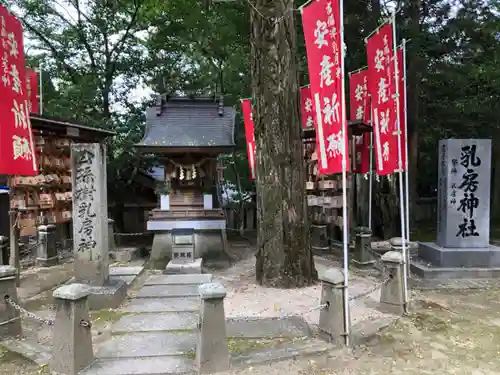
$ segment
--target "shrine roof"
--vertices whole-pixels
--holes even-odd
[[[136,146],[141,148],[156,149],[183,148],[231,148],[235,146],[234,139],[234,128],[236,111],[234,107],[223,106],[222,102],[214,98],[199,98],[178,97],[159,100],[156,105],[147,109],[146,114],[146,127],[144,137]]]
[[[40,132],[43,134],[50,134],[64,138],[71,138],[84,141],[95,141],[99,142],[103,141],[107,138],[116,135],[116,132],[104,129],[97,128],[52,116],[34,114],[30,114],[30,117],[32,128],[35,132]]]

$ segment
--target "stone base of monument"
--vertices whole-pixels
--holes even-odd
[[[111,250],[110,249],[109,256],[110,260],[117,262],[123,263],[127,263],[134,260],[140,259],[141,252],[141,248],[135,247],[127,247],[121,248],[122,247]]]
[[[373,266],[376,262],[375,260],[363,261],[359,261],[355,259],[352,259],[351,261],[354,266],[361,269],[368,268],[372,268]]]
[[[91,310],[112,309],[118,308],[127,296],[127,292],[128,286],[126,282],[122,280],[110,279],[107,285],[101,286],[90,286],[90,293],[91,293],[88,297],[89,307]]]
[[[201,257],[193,261],[189,260],[177,260],[177,259],[169,261],[163,273],[166,274],[201,274],[202,272],[203,261]]]
[[[49,267],[54,266],[59,264],[59,256],[54,256],[56,257],[46,258],[36,258],[36,266],[43,267]]]
[[[113,309],[119,307],[127,296],[128,283],[126,281],[116,278],[111,278],[111,276],[107,284],[103,286],[96,286],[90,285],[91,294],[88,296],[89,310]],[[75,279],[73,278],[66,283],[69,284],[75,283]]]
[[[92,310],[97,310],[115,308],[120,306],[127,296],[127,291],[130,285],[140,276],[144,269],[144,267],[110,267],[109,272],[109,279],[107,284],[103,286],[90,286],[91,290],[91,293],[88,298],[89,304],[89,308]],[[72,278],[66,283],[69,284],[74,283],[76,279]]]
[[[419,243],[418,256],[422,259],[427,261],[438,267],[494,267],[500,267],[500,247],[492,245],[484,248],[445,248],[440,246],[435,243]]]
[[[485,248],[445,248],[433,243],[419,243],[418,256],[411,261],[411,271],[418,276],[422,278],[437,279],[469,279],[492,278],[500,277],[500,247],[491,245]]]

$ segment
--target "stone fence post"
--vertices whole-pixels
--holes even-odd
[[[199,330],[197,342],[196,361],[199,373],[214,373],[226,371],[230,368],[228,343],[224,307],[224,299],[226,295],[225,289],[220,282],[201,284],[198,289],[201,300]]]
[[[384,254],[381,259],[385,268],[389,274],[390,280],[382,286],[380,297],[380,311],[388,313],[402,315],[405,313],[404,289],[403,268],[404,267],[402,254],[398,251],[389,251]]]
[[[355,243],[354,262],[360,265],[370,265],[374,263],[373,257],[370,252],[371,240],[372,232],[369,228],[365,227],[359,227],[355,229],[356,236]]]
[[[5,297],[9,297],[9,299],[16,303],[18,302],[16,284],[16,277],[17,271],[15,267],[6,265],[0,266],[0,340],[4,338],[17,336],[22,334],[20,313],[5,301]]]
[[[9,245],[9,241],[8,237],[4,236],[0,236],[0,253],[2,265],[9,265],[9,250],[10,252]]]
[[[410,242],[407,240],[405,240],[406,254],[406,261],[407,275],[410,275],[410,260],[415,250],[415,244]],[[398,237],[390,238],[389,242],[391,246],[391,251],[395,251],[403,253],[402,252],[403,242],[402,238]]]
[[[89,316],[88,297],[90,293],[90,289],[87,285],[74,283],[60,287],[53,292],[53,295],[56,307],[56,314],[54,326],[52,357],[49,367],[52,372],[67,375],[76,375],[94,360],[92,341],[91,327]]]
[[[56,229],[55,225],[50,224],[48,225],[42,225],[37,227],[38,235],[38,242],[37,251],[36,264],[43,267],[48,267],[59,264],[59,259],[56,244]]]
[[[321,305],[326,304],[327,306],[320,310],[319,325],[320,332],[328,337],[327,339],[337,344],[344,345],[346,341],[345,312],[344,305],[344,294],[345,292],[344,277],[341,271],[335,268],[331,268],[319,276],[321,283]]]

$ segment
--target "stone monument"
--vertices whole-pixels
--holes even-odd
[[[438,188],[437,237],[436,243],[419,243],[418,258],[436,270],[435,275],[439,275],[439,268],[448,270],[448,274],[444,277],[466,277],[467,272],[460,272],[461,269],[469,270],[467,277],[492,277],[491,270],[500,267],[500,248],[489,244],[490,227],[490,191],[491,169],[491,140],[481,139],[448,139],[439,141]],[[421,271],[423,266],[417,262],[411,266],[413,271]]]
[[[117,280],[111,283],[109,277],[109,257],[107,187],[106,164],[106,152],[105,145],[97,143],[79,144],[72,144],[71,154],[72,166],[73,206],[73,236],[75,277],[74,282],[90,285],[92,294],[88,297],[91,309],[112,308],[117,307],[126,296],[126,283]]]

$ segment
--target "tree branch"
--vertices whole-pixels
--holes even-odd
[[[109,73],[111,75],[113,75],[116,69],[116,65],[119,53],[125,42],[129,36],[132,28],[137,22],[138,12],[143,3],[142,0],[134,0],[135,7],[130,20],[127,26],[123,35],[116,44],[110,51],[110,58],[112,62]],[[116,52],[117,56],[115,60],[113,60],[113,56]]]
[[[70,77],[71,81],[75,84],[77,83],[75,69],[65,62],[65,58],[62,52],[59,51],[50,41],[45,35],[23,19],[23,23],[25,27],[39,38],[48,48],[51,52],[52,56],[61,64]]]
[[[97,71],[97,66],[95,58],[94,53],[87,39],[83,30],[82,15],[89,23],[90,21],[86,15],[81,11],[80,7],[79,0],[75,0],[75,8],[77,12],[77,16],[78,20],[76,29],[80,37],[80,40],[83,44],[89,55],[89,58],[91,62],[91,66],[94,73],[98,72]]]

